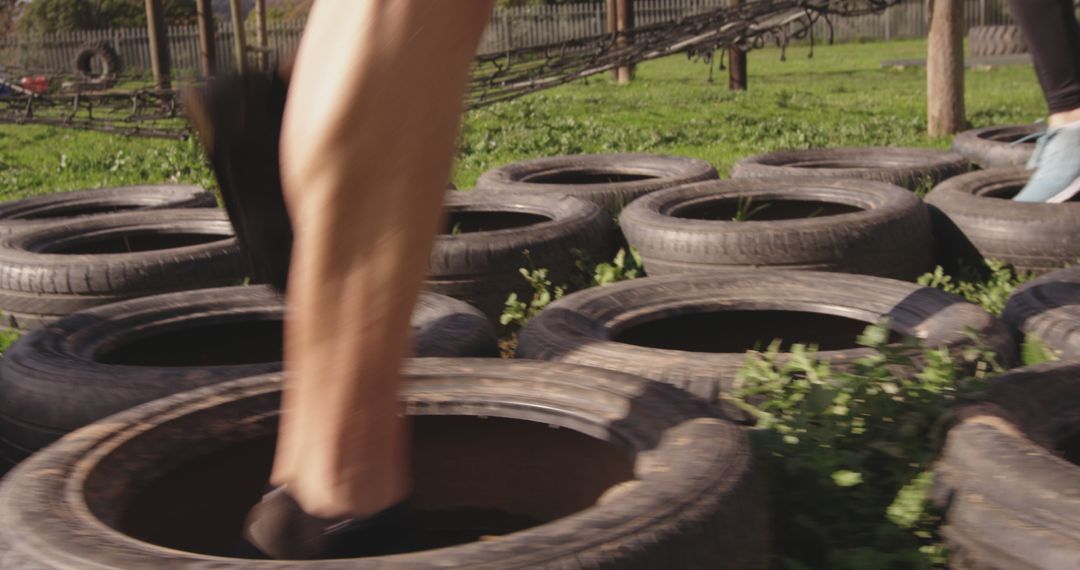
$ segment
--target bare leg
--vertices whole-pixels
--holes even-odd
[[[420,289],[454,155],[465,85],[475,50],[495,0],[321,0],[314,5],[296,61],[283,126],[281,150],[283,187],[295,231],[294,259],[289,281],[285,363],[289,373],[272,483],[285,486],[307,513],[321,517],[365,517],[400,501],[410,490],[407,427],[397,400],[400,361],[407,351],[410,313]]]

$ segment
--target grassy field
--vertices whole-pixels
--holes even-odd
[[[636,83],[618,87],[605,75],[470,113],[466,121],[454,183],[467,189],[485,169],[513,161],[541,156],[583,152],[638,151],[686,155],[710,160],[723,174],[738,157],[781,148],[880,145],[947,147],[948,140],[931,140],[923,134],[925,119],[925,69],[881,69],[880,61],[925,56],[925,41],[899,42],[816,47],[812,60],[806,47],[792,47],[782,63],[779,49],[763,49],[749,54],[750,90],[739,93],[726,90],[726,71],[716,71],[716,83],[708,83],[708,66],[677,56],[639,66]],[[35,194],[108,185],[178,181],[213,185],[196,143],[133,138],[37,126],[0,125],[0,200],[15,199]],[[1031,66],[1008,66],[967,71],[967,113],[973,126],[1033,121],[1046,112]]]

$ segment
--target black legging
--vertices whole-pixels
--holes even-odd
[[[1068,111],[1080,108],[1080,28],[1074,10],[1073,0],[1009,0],[1012,16],[1022,29],[1027,40],[1038,76],[1051,114]]]

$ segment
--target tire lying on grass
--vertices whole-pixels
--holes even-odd
[[[23,329],[31,329],[69,313],[125,299],[162,293],[235,284],[244,277],[243,262],[230,224],[223,211],[207,208],[109,214],[59,221],[14,233],[0,239],[0,307],[6,324]]]
[[[1002,314],[1002,320],[1013,329],[1019,339],[1032,335],[1063,359],[1073,360],[1080,359],[1080,268],[1070,268],[1051,272],[1036,280],[1024,284],[1011,295]]]
[[[946,347],[957,352],[974,344],[967,331],[971,330],[1007,364],[1012,361],[1013,343],[1007,329],[981,308],[936,289],[878,277],[807,271],[752,270],[649,277],[576,292],[549,305],[519,333],[518,357],[566,362],[628,372],[675,385],[712,402],[730,392],[739,369],[746,363],[746,351],[767,346],[775,339],[783,339],[782,351],[794,343],[818,345],[818,357],[837,369],[873,352],[857,345],[856,339],[867,326],[888,318],[895,337],[915,337],[928,347]]]
[[[200,290],[134,299],[76,313],[24,336],[8,350],[0,364],[0,461],[12,465],[70,431],[111,414],[166,395],[238,378],[281,369],[284,299],[267,285]],[[412,317],[414,353],[420,356],[498,356],[493,328],[481,313],[463,302],[431,293],[422,293]]]
[[[58,218],[66,218],[133,210],[176,208],[211,208],[217,206],[215,197],[201,187],[190,185],[168,185],[162,184],[115,187],[73,191],[31,197],[26,199],[0,203],[0,235],[6,235],[14,231],[54,221]]]
[[[782,178],[711,181],[657,191],[632,202],[620,215],[620,226],[629,243],[640,252],[649,275],[711,271],[728,268],[775,267],[869,274],[911,280],[932,268],[932,240],[929,217],[924,204],[912,193],[895,185],[870,181],[828,179]],[[733,221],[747,215],[744,221]]]
[[[1015,25],[995,25],[991,26],[974,26],[968,29],[968,44],[970,57],[979,57],[996,56],[1028,53],[1028,46],[1021,28]]]
[[[514,293],[527,301],[534,290],[520,272],[521,268],[547,269],[549,279],[556,285],[564,283],[576,269],[575,249],[595,257],[605,250],[610,224],[608,216],[596,205],[569,196],[541,195],[520,192],[450,192],[446,200],[447,221],[442,234],[437,236],[431,255],[425,289],[462,300],[478,308],[494,322],[498,320],[509,294]]]
[[[943,532],[950,554],[950,567],[961,569],[1059,569],[1080,567],[1080,459],[1080,363],[1053,363],[1015,370],[992,381],[987,402],[961,410],[959,422],[949,431],[944,451],[935,469],[936,499],[947,507]]]
[[[644,194],[660,189],[716,178],[718,174],[713,166],[705,161],[691,158],[640,153],[616,153],[612,154],[574,155],[541,158],[509,164],[483,173],[476,182],[477,190],[513,190],[574,196],[595,203],[615,215],[627,204]]]
[[[414,488],[407,522],[367,560],[291,562],[295,568],[642,568],[767,568],[767,514],[746,433],[675,389],[628,375],[548,363],[455,359],[417,359],[406,365],[402,398],[413,421]],[[0,550],[6,568],[70,570],[92,567],[138,569],[177,568],[257,569],[282,567],[280,561],[222,558],[234,552],[245,511],[259,499],[268,475],[280,396],[279,375],[243,379],[165,398],[111,417],[72,434],[18,466],[0,485]]]
[[[975,172],[951,179],[934,188],[924,200],[930,207],[940,262],[945,266],[958,260],[973,266],[980,265],[983,259],[998,259],[1011,265],[1017,270],[1044,273],[1077,261],[1080,257],[1080,201],[1074,200],[1060,204],[1014,202],[1010,199],[1022,188],[1031,174],[1019,167]]]
[[[1041,130],[1043,126],[1032,124],[1018,125],[994,126],[964,131],[953,137],[952,151],[961,154],[976,164],[984,168],[1019,166],[1025,166],[1034,151],[1035,144],[1033,140],[1020,143],[1016,142]]]
[[[865,179],[891,183],[913,190],[929,185],[969,171],[971,166],[967,159],[958,154],[918,148],[871,147],[867,148],[831,148],[773,152],[749,157],[736,162],[732,169],[732,178],[792,176]]]

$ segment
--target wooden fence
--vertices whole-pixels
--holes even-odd
[[[108,41],[118,50],[127,70],[136,73],[149,73],[150,57],[146,28],[126,28],[26,36],[16,35],[0,38],[0,64],[24,69],[61,72],[71,70],[75,56],[82,46],[98,41]],[[604,2],[521,7],[501,9],[496,12],[481,44],[481,53],[492,53],[514,48],[545,44],[604,32],[607,19]],[[833,18],[834,36],[838,42],[926,37],[927,27],[924,0],[909,0],[880,14],[853,18]],[[646,25],[674,20],[724,6],[728,0],[635,0],[636,25]],[[175,26],[168,29],[169,42],[174,71],[178,76],[197,73],[199,58],[198,34],[196,26]],[[1011,24],[1005,0],[964,0],[965,26]],[[303,21],[268,23],[268,41],[276,54],[286,54],[296,49],[303,29]],[[217,24],[216,53],[218,69],[230,69],[233,65],[231,24],[224,22]],[[827,38],[828,28],[823,21],[815,26],[815,37],[820,40]],[[254,41],[254,28],[246,31],[247,41]]]

